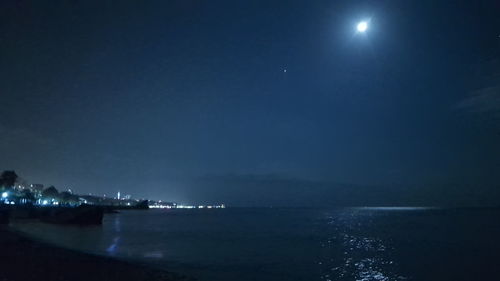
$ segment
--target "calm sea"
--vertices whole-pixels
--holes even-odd
[[[436,209],[412,208],[293,209],[259,208],[251,209],[228,208],[220,210],[169,210],[125,211],[119,214],[106,215],[102,227],[67,227],[38,223],[15,223],[11,226],[38,239],[72,249],[139,262],[196,277],[201,281],[256,280],[317,281],[340,280],[437,280],[500,280],[500,209]]]

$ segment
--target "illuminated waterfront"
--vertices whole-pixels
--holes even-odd
[[[155,203],[149,204],[149,208],[156,209],[222,209],[226,208],[225,204],[215,205],[194,205],[174,204],[161,204],[161,202],[157,202],[159,203]]]

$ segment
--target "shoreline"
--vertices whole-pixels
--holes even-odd
[[[53,281],[82,281],[95,280],[118,281],[137,281],[141,280],[154,281],[192,281],[196,279],[178,274],[153,268],[143,265],[115,259],[110,257],[100,256],[54,246],[43,242],[37,241],[10,229],[8,225],[0,225],[0,281],[22,281],[26,280]]]

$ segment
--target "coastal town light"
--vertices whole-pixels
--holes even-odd
[[[8,192],[3,192],[1,196],[3,197],[1,198],[7,198],[8,196]]]

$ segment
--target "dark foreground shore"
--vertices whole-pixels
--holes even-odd
[[[0,281],[34,280],[41,281],[87,281],[92,280],[115,281],[137,281],[141,280],[154,281],[185,281],[194,279],[185,277],[175,274],[109,258],[92,255],[55,247],[44,243],[37,242],[9,230],[7,226],[0,226]]]

